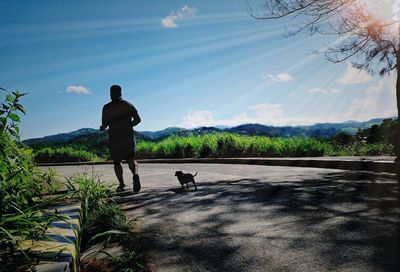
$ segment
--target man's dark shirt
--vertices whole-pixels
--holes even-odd
[[[132,118],[138,118],[138,114],[136,108],[130,103],[122,99],[118,99],[110,102],[103,107],[102,118],[102,123],[104,127],[109,126],[109,147],[111,158],[114,160],[120,160],[128,158],[133,156],[135,151],[135,142],[132,123]]]

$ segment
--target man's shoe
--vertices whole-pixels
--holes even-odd
[[[119,185],[116,190],[116,192],[124,192],[126,190],[125,185]]]
[[[137,193],[140,191],[141,187],[140,180],[139,181],[139,177],[136,173],[134,176],[133,174],[133,190],[136,194]]]

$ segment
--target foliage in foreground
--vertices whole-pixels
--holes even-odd
[[[42,191],[42,185],[40,173],[34,164],[32,150],[20,143],[19,138],[19,129],[18,127],[20,119],[17,112],[26,112],[19,103],[19,98],[24,95],[16,92],[7,95],[0,111],[0,180],[1,184],[0,201],[0,216],[4,213],[10,213],[14,212],[18,209],[24,209],[33,204],[34,198]]]
[[[112,202],[100,206],[96,209],[92,211],[92,212],[89,216],[87,224],[89,229],[92,228],[97,228],[98,231],[106,231],[111,230],[128,231],[132,227],[135,222],[135,220],[127,218],[118,205]]]
[[[82,216],[82,227],[77,234],[79,238],[76,242],[76,248],[79,255],[93,243],[102,243],[103,248],[107,246],[109,242],[116,242],[123,245],[123,257],[132,253],[123,241],[130,238],[133,234],[130,231],[135,222],[135,219],[129,219],[123,212],[120,207],[113,202],[112,197],[112,190],[111,186],[100,182],[97,176],[92,173],[91,175],[85,173],[67,180],[67,185],[68,189],[71,193],[70,197],[81,202],[83,211]],[[108,270],[104,270],[106,265],[111,263],[111,261],[105,263],[101,261],[101,266],[93,270],[89,268],[97,264],[96,260],[90,258],[90,254],[76,263],[76,270],[93,271],[125,271],[114,269],[117,267],[126,266],[127,271],[142,271],[136,268],[143,267],[133,254],[131,257],[128,264],[122,263],[123,259],[119,261],[113,266],[109,267]],[[112,258],[112,260],[120,260],[117,258]]]
[[[43,209],[46,205],[50,205],[57,198],[50,198],[44,199],[41,196],[49,186],[45,186],[44,176],[39,172],[34,163],[32,150],[20,142],[19,137],[19,126],[20,120],[19,113],[25,113],[25,110],[19,102],[20,98],[25,95],[18,92],[11,92],[5,96],[5,101],[1,104],[0,111],[0,259],[6,264],[8,264],[7,259],[12,257],[16,253],[21,253],[18,248],[19,241],[26,239],[37,239],[43,236],[47,228],[49,223],[53,220],[55,215],[45,213]],[[17,264],[21,265],[28,260],[28,256],[26,252],[21,252],[27,258],[24,261],[18,260]]]

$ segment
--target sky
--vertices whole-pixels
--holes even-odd
[[[100,127],[102,106],[110,101],[109,89],[112,84],[121,85],[124,98],[134,104],[142,118],[142,123],[137,126],[136,130],[159,130],[172,126],[189,128],[220,125],[233,126],[245,123],[258,123],[277,126],[292,125],[306,125],[324,122],[339,122],[351,120],[364,121],[372,118],[396,116],[395,75],[385,77],[373,76],[355,69],[348,62],[333,64],[324,59],[323,55],[311,53],[340,42],[340,36],[311,36],[303,34],[285,39],[285,35],[291,26],[287,20],[256,20],[249,15],[243,0],[156,1],[118,0],[74,1],[40,0],[24,1],[0,0],[0,86],[10,91],[17,90],[28,93],[21,101],[28,111],[21,119],[22,140],[76,130],[82,128],[96,128]],[[0,99],[4,99],[5,93],[0,92]]]

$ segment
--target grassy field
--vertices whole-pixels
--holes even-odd
[[[326,156],[362,156],[391,155],[393,147],[389,144],[379,143],[365,143],[358,141],[345,144],[341,144],[330,141],[313,138],[294,137],[290,138],[273,138],[261,136],[246,136],[229,133],[214,133],[212,134],[207,134],[183,137],[184,136],[172,136],[157,142],[141,141],[137,142],[136,153],[138,158],[205,158],[210,157],[214,158],[221,157],[303,157]],[[84,161],[92,161],[107,160],[109,155],[106,151],[99,154],[99,150],[83,149],[81,145],[75,148],[73,145],[66,147],[47,147],[36,150],[35,155],[36,161],[43,162]]]

